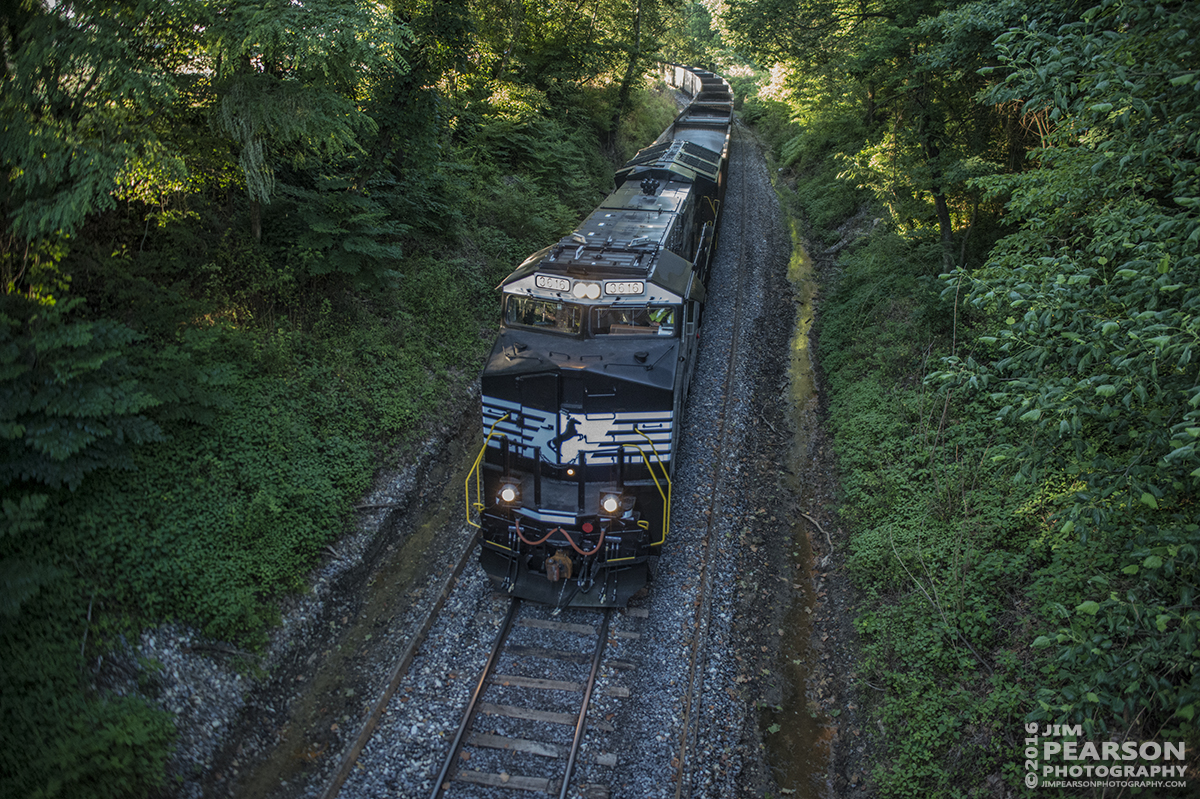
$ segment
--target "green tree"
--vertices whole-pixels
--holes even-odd
[[[140,382],[123,349],[138,338],[131,329],[107,320],[85,321],[71,316],[78,301],[42,306],[10,292],[0,296],[0,489],[3,493],[3,518],[0,522],[0,582],[6,588],[0,614],[15,617],[21,605],[60,571],[23,553],[31,550],[23,539],[43,529],[42,515],[52,490],[65,486],[75,490],[87,474],[101,468],[132,468],[128,449],[134,444],[162,439],[161,429],[143,413],[159,403]]]
[[[285,163],[300,171],[322,163],[341,161],[365,154],[361,139],[376,132],[376,125],[358,101],[391,72],[408,69],[402,55],[406,47],[405,29],[391,15],[358,0],[316,0],[301,5],[283,0],[259,0],[230,6],[206,27],[207,50],[215,68],[216,109],[220,126],[236,146],[250,202],[250,226],[255,240],[262,237],[261,207],[272,200],[277,174]],[[358,209],[358,217],[366,223],[366,237],[371,238],[379,221],[370,210]],[[344,191],[357,184],[336,179],[317,190]],[[330,230],[317,229],[314,233],[339,233],[335,222]]]
[[[494,80],[509,79],[548,92],[569,91],[572,86],[595,75],[602,37],[598,16],[604,4],[598,0],[541,2],[530,0],[479,0],[471,5],[476,37],[481,45],[478,68]]]
[[[849,95],[857,106],[868,142],[852,154],[844,154],[845,175],[871,191],[887,206],[895,223],[908,230],[936,229],[946,270],[968,258],[972,234],[982,210],[994,214],[998,208],[981,208],[981,193],[970,187],[970,179],[1001,171],[1014,129],[1007,108],[996,112],[975,102],[975,94],[987,85],[976,70],[995,62],[990,42],[1024,11],[1024,6],[1012,1],[985,7],[938,0],[916,3],[844,3],[827,0],[731,0],[722,15],[722,24],[731,40],[763,59],[779,60],[795,74],[796,90],[816,94],[795,99],[796,106],[815,106],[819,116],[832,107],[844,106]]]
[[[674,21],[663,35],[662,52],[667,61],[719,70],[718,62],[731,66],[736,57],[728,53],[720,32],[715,26],[712,13],[702,0],[693,0],[679,6],[674,15]]]
[[[810,69],[857,52],[869,38],[876,21],[894,21],[907,5],[886,0],[868,0],[864,2],[849,2],[845,0],[725,0],[718,5],[717,20],[724,37],[737,49],[765,64],[785,62],[798,64]],[[926,12],[929,6],[918,4],[918,11]]]
[[[1086,484],[1058,520],[1061,530],[1119,554],[1118,564],[1095,575],[1096,598],[1080,605],[1061,631],[1041,643],[1058,643],[1065,672],[1061,686],[1043,691],[1043,714],[1079,719],[1095,727],[1136,722],[1152,734],[1164,727],[1191,729],[1200,699],[1200,671],[1195,667],[1197,570],[1200,533],[1194,503],[1200,480],[1200,382],[1195,361],[1200,352],[1200,112],[1200,81],[1193,52],[1200,11],[1192,4],[1101,3],[1066,21],[1054,14],[1031,18],[996,39],[1005,78],[987,94],[993,104],[1020,104],[1024,113],[1042,121],[1043,140],[1030,170],[978,181],[993,196],[1007,199],[1008,212],[1021,228],[1000,243],[983,269],[950,275],[951,291],[961,284],[974,305],[989,313],[995,327],[979,342],[1000,352],[995,360],[951,359],[941,378],[987,390],[999,407],[1002,421],[1029,426],[1028,442],[1008,454],[1032,480],[1048,473],[1067,473]],[[1120,664],[1135,664],[1136,680],[1120,673]]]
[[[0,118],[3,126],[0,138],[0,161],[6,177],[0,198],[4,221],[2,277],[7,290],[53,291],[45,271],[61,258],[63,243],[78,232],[91,214],[114,206],[119,174],[142,158],[172,162],[172,155],[159,152],[150,118],[172,102],[178,93],[178,73],[188,66],[195,5],[189,2],[158,3],[145,0],[122,2],[71,0],[50,6],[28,1],[8,4],[0,23]]]

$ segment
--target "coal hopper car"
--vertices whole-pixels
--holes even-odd
[[[568,236],[529,257],[502,282],[502,329],[482,373],[482,427],[485,441],[466,483],[468,521],[476,526],[482,566],[498,590],[553,606],[621,606],[648,584],[659,553],[670,537],[672,484],[684,404],[697,355],[698,331],[726,180],[733,103],[729,83],[703,69],[664,67],[664,78],[693,99],[664,133],[617,172],[617,188]]]

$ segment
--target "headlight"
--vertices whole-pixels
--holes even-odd
[[[503,485],[497,495],[498,501],[507,504],[512,504],[518,501],[520,494],[518,486],[512,483],[508,483]]]
[[[601,293],[599,284],[595,283],[581,282],[574,283],[572,292],[575,297],[581,299],[598,299]]]
[[[608,515],[616,515],[621,509],[621,498],[620,494],[612,493],[606,493],[601,496],[600,504],[602,512]]]

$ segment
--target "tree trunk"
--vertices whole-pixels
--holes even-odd
[[[617,130],[621,118],[627,109],[633,82],[637,75],[642,56],[641,49],[642,0],[636,0],[636,10],[634,24],[634,42],[629,54],[629,61],[619,89],[617,106],[613,115],[611,135],[615,144]]]
[[[866,130],[870,131],[873,127],[875,123],[877,110],[876,97],[876,91],[873,83],[868,83],[867,90],[864,114],[864,126]]]
[[[250,218],[251,232],[256,242],[261,240],[262,229],[261,216],[261,206],[260,201],[253,198],[250,202]]]
[[[927,163],[931,166],[931,177],[932,185],[930,190],[934,200],[936,213],[938,220],[944,267],[947,272],[951,271],[955,266],[952,222],[942,183],[942,177],[939,169],[933,166],[941,152],[933,138],[926,138],[923,144],[926,154]]]
[[[499,80],[504,74],[512,54],[518,47],[525,23],[524,3],[517,3],[516,18],[513,22],[508,45],[502,54],[493,71],[493,79]]]
[[[952,223],[945,196],[940,187],[932,191],[939,225],[944,267],[947,272],[953,270],[955,266]]]
[[[963,233],[959,258],[959,265],[965,266],[967,262],[968,244],[972,232],[977,218],[979,206],[979,198],[976,196],[973,203],[970,218]]]

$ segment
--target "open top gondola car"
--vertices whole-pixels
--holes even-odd
[[[665,78],[695,98],[654,145],[641,151],[617,173],[617,188],[567,237],[530,257],[502,282],[503,327],[482,374],[482,413],[485,442],[467,482],[468,520],[479,528],[482,566],[498,589],[551,605],[621,606],[646,585],[670,527],[671,485],[683,405],[696,356],[699,322],[726,176],[733,99],[727,82],[709,72],[668,66]]]

